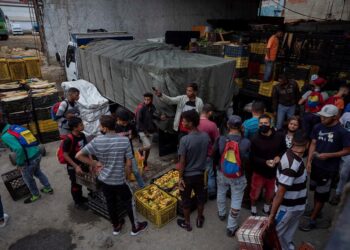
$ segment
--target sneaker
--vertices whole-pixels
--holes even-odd
[[[32,203],[40,199],[41,197],[40,193],[39,195],[33,195],[30,197],[24,200],[24,202],[25,204]]]
[[[131,232],[131,236],[135,236],[142,232],[147,228],[148,224],[148,222],[144,221],[146,222],[139,222],[137,226],[137,228],[133,228]]]
[[[47,188],[45,187],[40,190],[42,193],[50,194],[54,194],[52,193],[54,192],[52,188]]]
[[[0,228],[4,228],[6,226],[9,219],[9,215],[5,213],[4,214],[3,221],[4,222],[0,223]]]
[[[219,217],[220,221],[224,221],[226,219],[226,215],[219,215],[218,213],[218,219]]]
[[[88,205],[87,205],[84,203],[75,203],[75,207],[77,210],[86,211],[89,209]]]
[[[339,204],[341,196],[340,198],[340,195],[335,195],[329,202],[331,205],[336,206]]]
[[[123,218],[120,223],[118,225],[114,226],[113,227],[113,233],[111,233],[115,236],[119,235],[121,231],[124,224],[125,224],[125,220]]]
[[[304,212],[303,216],[306,217],[310,217],[312,213],[313,210],[308,210]],[[322,219],[323,217],[323,212],[322,211],[318,214],[317,219]]]
[[[226,233],[228,237],[234,237],[238,229],[238,227],[236,228],[232,229],[234,230],[228,229],[227,229]]]
[[[178,219],[177,222],[178,226],[179,226],[184,229],[188,231],[192,231],[192,229],[191,225],[186,223],[185,220],[181,219]]]
[[[308,232],[316,228],[316,222],[311,220],[310,218],[309,220],[305,221],[305,222],[300,224],[299,227],[300,230],[306,232]]]

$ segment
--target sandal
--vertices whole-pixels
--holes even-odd
[[[181,219],[178,219],[177,222],[178,226],[179,226],[184,229],[188,231],[192,231],[192,229],[191,225],[186,223],[185,220]]]
[[[197,228],[202,228],[205,220],[205,218],[203,215],[201,218],[197,218],[196,223]]]

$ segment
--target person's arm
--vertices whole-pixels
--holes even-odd
[[[244,137],[247,138],[248,138],[249,133],[248,132],[248,127],[247,129],[246,124],[244,121],[243,125],[244,131]]]
[[[198,105],[196,106],[198,106],[197,108],[199,115],[202,111],[203,107],[203,102],[201,98],[197,97],[198,101]]]
[[[75,158],[83,163],[84,163],[92,167],[93,171],[98,173],[102,168],[103,167],[102,163],[99,162],[92,159],[93,158],[89,156],[92,155],[96,155],[95,144],[93,139],[89,144],[88,144],[76,154]]]
[[[304,94],[301,98],[298,103],[299,105],[303,105],[306,101],[308,97],[311,93],[311,91],[308,91],[305,93]]]
[[[285,186],[283,185],[279,185],[278,189],[272,203],[272,205],[270,213],[268,220],[268,225],[270,226],[274,224],[274,221],[277,214],[277,212],[279,208],[283,201],[284,197],[285,194],[287,190]]]
[[[274,113],[278,112],[277,111],[279,99],[279,95],[278,86],[274,86],[273,88],[272,99],[272,108]]]
[[[80,166],[74,162],[72,158],[69,156],[70,150],[72,146],[72,142],[73,143],[70,138],[66,138],[64,142],[63,143],[63,156],[66,162],[71,166],[72,166],[77,174],[82,174],[82,170]]]
[[[22,166],[24,165],[26,160],[26,156],[24,150],[25,150],[15,137],[7,133],[5,133],[1,138],[3,143],[8,147],[12,150],[11,151],[16,153],[16,165],[18,166]]]
[[[184,171],[186,166],[186,147],[184,138],[185,137],[181,138],[178,151],[179,158],[179,162],[177,168],[179,172],[179,180],[178,187],[179,185],[179,190],[184,190],[185,184],[183,178]]]
[[[128,140],[128,146],[125,153],[125,157],[126,161],[125,165],[125,169],[127,176],[129,176],[132,170],[132,160],[134,157],[134,155],[133,155],[131,147],[132,147],[130,142]]]
[[[311,173],[311,167],[312,159],[316,149],[316,139],[312,139],[312,140],[310,144],[308,157],[307,162],[307,169],[308,173]]]
[[[177,105],[181,100],[183,96],[179,95],[181,96],[171,97],[166,95],[162,93],[160,97],[159,97],[161,101],[162,101],[168,104],[169,105]]]
[[[64,117],[66,112],[68,108],[68,102],[65,100],[61,102],[56,114],[56,120],[60,119]]]
[[[324,160],[332,158],[339,158],[346,155],[350,154],[350,147],[345,147],[347,148],[343,148],[341,151],[330,153],[322,153],[318,154],[317,158],[321,160]]]

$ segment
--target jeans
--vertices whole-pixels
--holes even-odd
[[[288,119],[295,114],[296,105],[289,106],[285,106],[281,104],[278,104],[277,115],[277,122],[276,127],[278,130],[282,128],[283,126],[284,120],[285,122],[285,118],[287,115],[287,119]]]
[[[341,194],[343,191],[345,184],[349,181],[350,173],[350,155],[346,155],[341,158],[340,169],[340,176],[339,182],[337,186],[336,193],[336,195],[341,195]]]
[[[239,177],[241,178],[231,179],[226,177],[219,171],[217,171],[217,200],[218,212],[219,216],[226,216],[226,194],[229,188],[231,189],[231,207],[230,212],[228,218],[227,228],[233,231],[238,227],[238,223],[239,211],[241,207],[243,197],[245,188],[247,184],[247,180],[246,180],[245,176]]]
[[[216,194],[216,181],[215,172],[213,168],[213,160],[210,156],[209,158],[208,156],[206,164],[206,169],[208,173],[208,196],[215,196]]]
[[[21,169],[22,175],[24,181],[28,187],[31,193],[31,194],[36,196],[39,195],[39,191],[37,187],[35,179],[33,178],[34,176],[38,178],[42,185],[46,188],[51,188],[49,181],[45,174],[41,171],[40,167],[41,155],[39,155],[39,156],[26,162],[24,167]]]
[[[271,61],[265,60],[265,64],[264,79],[263,78],[264,82],[266,82],[270,81],[270,80],[272,73],[274,65],[274,61]]]
[[[138,166],[135,158],[133,158],[132,161],[132,171],[135,177],[139,187],[143,188],[145,185],[145,184],[139,172]]]
[[[287,211],[279,210],[276,217],[276,230],[280,241],[281,247],[284,250],[294,250],[295,248],[293,243],[293,239],[295,232],[298,227],[300,217],[304,214],[304,210],[298,211]]]
[[[4,218],[4,214],[3,207],[1,199],[1,195],[0,198],[0,220]]]

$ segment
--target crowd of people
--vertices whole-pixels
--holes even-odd
[[[252,216],[264,214],[268,217],[269,225],[275,225],[283,249],[294,249],[293,238],[296,228],[307,232],[318,227],[316,221],[324,206],[330,199],[332,185],[338,184],[335,195],[331,200],[331,204],[337,204],[345,186],[350,178],[350,104],[345,104],[344,97],[349,93],[349,85],[342,85],[337,93],[331,96],[321,90],[326,81],[316,75],[312,76],[309,84],[300,92],[296,82],[281,74],[278,85],[273,88],[272,106],[274,117],[268,116],[264,103],[257,101],[252,102],[251,112],[252,117],[244,121],[239,115],[231,114],[227,117],[226,132],[220,134],[217,124],[211,120],[216,109],[212,104],[204,103],[198,95],[198,86],[193,82],[186,87],[186,94],[174,97],[167,96],[158,89],[154,89],[154,94],[162,102],[176,107],[173,129],[178,132],[178,162],[176,166],[181,177],[178,184],[181,194],[184,218],[177,221],[178,226],[190,232],[192,228],[190,217],[192,203],[191,194],[194,190],[197,202],[196,227],[201,228],[205,223],[204,208],[207,194],[210,200],[216,199],[218,218],[223,221],[227,219],[227,236],[234,236],[239,227],[238,220],[242,206],[249,204]],[[154,120],[166,120],[166,115],[160,115],[153,103],[153,93],[145,93],[143,102],[136,109],[135,124],[131,122],[130,112],[120,108],[114,115],[105,115],[100,118],[100,135],[88,142],[83,134],[84,127],[76,103],[79,99],[79,89],[72,88],[68,90],[66,99],[60,103],[56,116],[60,127],[62,160],[67,166],[67,170],[71,183],[71,193],[76,209],[88,210],[87,198],[83,196],[82,187],[76,181],[76,175],[90,171],[97,175],[97,181],[106,199],[114,236],[119,234],[125,222],[117,213],[117,201],[122,201],[132,226],[131,235],[136,235],[147,228],[147,222],[138,221],[132,191],[126,177],[130,172],[134,173],[139,187],[143,188],[145,183],[139,171],[135,158],[135,154],[143,155],[145,171],[151,167],[147,161],[152,147],[152,138],[157,129]],[[31,193],[25,203],[35,202],[41,197],[33,176],[37,177],[43,185],[41,192],[51,194],[53,190],[46,176],[40,169],[41,155],[37,146],[25,148],[19,142],[9,131],[10,125],[0,122],[1,139],[16,155],[17,164]],[[309,212],[308,223],[299,226],[299,218],[304,215],[308,198],[307,180],[310,176],[310,191],[314,192],[313,210]],[[0,227],[4,226],[9,218],[4,213],[0,205]],[[136,134],[141,141],[141,146],[136,150],[132,144]],[[229,190],[231,199],[230,210],[226,210],[226,198]],[[204,172],[208,172],[208,195],[205,190]],[[264,206],[258,210],[260,196],[263,196]]]

